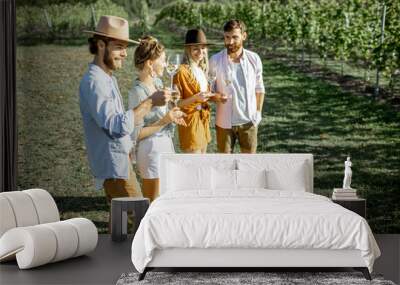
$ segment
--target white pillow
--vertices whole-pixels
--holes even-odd
[[[301,161],[288,158],[289,159],[271,159],[267,160],[257,159],[246,160],[242,159],[238,160],[238,168],[241,170],[253,170],[266,169],[267,183],[267,188],[277,190],[300,191],[305,191],[310,188],[310,183],[308,176],[309,171],[307,161]]]
[[[236,175],[236,170],[230,169],[218,169],[214,167],[212,167],[212,171],[213,175],[212,179],[213,181],[213,189],[217,191],[222,189],[227,190],[236,190],[237,188]]]
[[[240,170],[236,170],[237,182],[237,186],[239,189],[242,188],[267,188],[267,171],[266,169],[258,170],[244,170],[238,169]]]
[[[168,174],[166,186],[167,191],[183,191],[188,190],[199,189],[212,190],[212,168],[205,166],[190,166],[183,164],[178,164],[170,162],[168,165]]]
[[[267,187],[271,189],[281,190],[296,191],[301,191],[305,192],[307,188],[308,182],[304,169],[306,166],[304,162],[300,164],[292,165],[292,167],[287,169],[277,168],[273,169],[269,169],[267,173]]]

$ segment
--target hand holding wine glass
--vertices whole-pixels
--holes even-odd
[[[215,102],[220,103],[224,103],[226,102],[228,98],[225,94],[221,93],[213,93],[213,95],[214,95],[212,100]]]
[[[168,112],[163,119],[165,120],[164,122],[168,124],[169,123],[173,122],[179,125],[186,126],[187,126],[186,121],[185,123],[184,117],[186,117],[186,114],[179,109],[181,108],[175,107],[168,111]]]
[[[171,92],[168,90],[163,90],[157,89],[157,91],[155,92],[149,97],[152,101],[153,106],[162,106],[166,105],[167,102],[170,101],[171,97]]]
[[[212,98],[212,93],[208,92],[200,92],[194,95],[195,96],[196,96],[197,101],[200,101],[202,103],[207,102],[210,98],[211,96]]]

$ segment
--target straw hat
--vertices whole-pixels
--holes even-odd
[[[206,43],[208,42],[207,41],[205,33],[200,29],[193,29],[187,31],[185,39],[185,46],[196,45],[206,45],[208,46],[213,44]]]
[[[128,21],[123,18],[118,17],[114,16],[101,16],[101,17],[98,23],[95,31],[86,31],[88,30],[82,31],[85,33],[97,35],[119,40],[132,43],[138,44],[140,42],[129,39],[129,26]]]

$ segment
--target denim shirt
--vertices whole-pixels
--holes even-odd
[[[159,107],[153,107],[149,113],[145,115],[142,122],[137,122],[135,129],[131,136],[134,145],[138,144],[137,143],[138,137],[143,127],[149,126],[153,124],[161,119],[166,115],[168,111],[167,106],[163,106]],[[141,102],[145,100],[151,95],[149,90],[140,80],[135,80],[132,88],[129,92],[128,102],[130,108],[132,109],[138,106]],[[145,139],[152,137],[166,135],[172,138],[174,134],[174,124],[170,123],[162,128],[162,129],[154,133]],[[163,88],[162,82],[159,78],[154,78],[154,85],[158,88]]]
[[[132,148],[132,142],[130,136],[134,130],[134,115],[133,110],[125,111],[121,95],[115,77],[109,75],[102,69],[98,66],[92,63],[87,71],[82,78],[79,89],[79,93],[80,109],[82,117],[87,154],[91,171],[95,178],[100,179],[115,178],[128,179],[129,167],[129,154]]]

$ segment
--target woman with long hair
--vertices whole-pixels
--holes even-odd
[[[223,101],[224,97],[220,94],[210,92],[207,78],[208,72],[208,45],[204,32],[200,29],[191,29],[186,34],[184,49],[185,53],[184,60],[174,77],[174,83],[177,87],[180,93],[182,99],[177,104],[187,116],[185,118],[186,125],[178,125],[180,146],[181,150],[186,153],[206,153],[208,144],[211,140],[210,129],[210,117],[211,109],[208,101]]]
[[[136,122],[135,132],[132,137],[135,146],[136,162],[142,181],[142,188],[143,196],[153,201],[159,195],[159,157],[160,153],[175,153],[172,139],[174,132],[174,123],[185,125],[183,118],[184,114],[176,107],[169,110],[167,105],[160,107],[153,107],[150,113],[145,116],[142,122]],[[133,108],[138,105],[156,91],[163,88],[162,81],[159,79],[163,74],[165,66],[165,54],[164,47],[155,37],[147,36],[140,40],[140,44],[136,49],[134,55],[134,64],[138,72],[138,78],[134,81],[133,86],[129,93],[129,108]]]

